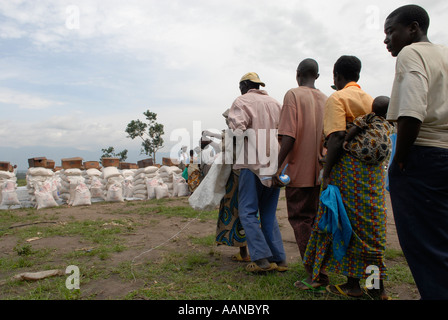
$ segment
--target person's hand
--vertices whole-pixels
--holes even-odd
[[[285,186],[282,181],[281,181],[279,177],[281,173],[281,168],[279,168],[277,172],[273,175],[272,176],[272,183],[274,187],[278,187],[280,188]]]

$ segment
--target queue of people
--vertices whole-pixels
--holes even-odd
[[[379,286],[366,288],[383,300],[389,299],[384,284],[388,274],[385,262],[387,212],[385,182],[389,179],[391,200],[399,240],[422,299],[448,299],[448,183],[448,64],[448,48],[431,43],[428,38],[429,16],[421,6],[407,5],[394,10],[385,21],[385,43],[392,56],[397,57],[395,78],[390,97],[371,97],[358,83],[362,65],[356,56],[342,55],[333,66],[334,93],[328,97],[315,87],[319,74],[319,65],[313,58],[300,61],[296,73],[298,87],[287,91],[281,104],[259,87],[266,87],[255,72],[244,74],[239,83],[241,94],[224,114],[234,140],[246,141],[247,147],[234,149],[232,172],[228,178],[226,192],[219,209],[216,243],[240,247],[240,251],[232,259],[247,262],[246,270],[250,272],[287,271],[288,265],[276,214],[280,188],[285,187],[288,217],[308,277],[293,283],[298,290],[323,291],[350,297],[360,297],[366,289],[359,282],[371,275],[367,271],[372,265],[376,268]],[[347,282],[336,285],[330,285],[329,271],[346,276]],[[384,169],[392,153],[391,135],[395,130],[397,135],[394,155],[387,173]],[[322,197],[331,194],[334,202],[343,203],[342,207],[329,207]],[[286,167],[291,182],[285,185],[279,177]],[[343,228],[338,217],[344,217],[349,223],[349,228]],[[250,150],[257,151],[251,162]],[[277,134],[274,140],[270,134],[273,129]]]

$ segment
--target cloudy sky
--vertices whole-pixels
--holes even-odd
[[[165,152],[170,152],[180,141],[179,132],[189,133],[191,148],[196,145],[195,132],[206,129],[223,129],[225,124],[222,114],[239,94],[238,81],[248,71],[256,71],[265,83],[267,92],[281,102],[288,89],[296,86],[295,70],[301,59],[314,58],[320,65],[320,76],[317,85],[325,94],[331,94],[333,64],[340,55],[347,54],[359,56],[363,63],[360,85],[373,96],[390,94],[395,61],[385,49],[383,27],[384,20],[391,11],[407,2],[390,0],[386,1],[255,0],[129,0],[125,1],[105,0],[0,0],[0,147],[22,148],[32,146],[69,147],[101,153],[101,149],[112,145],[118,151],[128,148],[130,159],[138,158],[140,142],[126,137],[125,128],[131,120],[144,119],[143,112],[148,109],[158,114],[158,121],[165,125]],[[428,10],[431,18],[429,37],[434,42],[448,45],[448,32],[442,26],[446,23],[447,1],[414,1]],[[8,161],[8,155],[2,154],[0,161]],[[72,156],[61,154],[61,158]]]

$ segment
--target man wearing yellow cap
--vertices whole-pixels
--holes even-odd
[[[260,85],[265,86],[256,73],[251,72],[244,75],[240,80],[239,87],[242,95],[235,100],[230,108],[228,117],[229,127],[236,138],[236,160],[233,166],[235,170],[240,170],[239,185],[239,213],[241,222],[245,231],[248,246],[252,262],[246,266],[246,270],[252,272],[259,272],[275,270],[286,271],[286,256],[281,235],[276,216],[276,212],[280,189],[273,187],[271,177],[277,171],[278,151],[277,129],[281,110],[281,104],[268,95],[266,91],[259,89]]]

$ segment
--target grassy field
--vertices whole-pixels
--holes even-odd
[[[249,274],[244,269],[244,264],[231,262],[214,243],[217,212],[198,213],[190,208],[187,200],[163,199],[159,200],[118,203],[96,203],[91,206],[78,208],[62,207],[40,210],[32,209],[6,210],[0,211],[0,300],[99,300],[106,299],[129,300],[326,300],[342,299],[328,293],[322,294],[299,291],[293,286],[293,282],[306,277],[301,261],[290,263],[290,271],[282,273],[277,272],[260,275]],[[416,293],[414,282],[400,250],[389,249],[385,252],[390,275],[386,285],[393,298],[403,300],[403,293]],[[13,280],[13,276],[21,273],[55,269],[64,270],[69,265],[78,266],[81,272],[80,289],[66,289],[67,274],[35,281]],[[156,248],[146,245],[145,235],[161,232],[167,240],[174,232],[164,231],[164,223],[170,225],[172,230],[188,223],[198,228],[197,232],[183,233],[164,242]],[[332,283],[345,282],[345,277],[331,274]],[[48,240],[47,244],[41,244],[43,240],[28,241],[34,237]],[[143,253],[148,254],[140,259],[134,259]],[[366,294],[362,299],[373,299]]]

